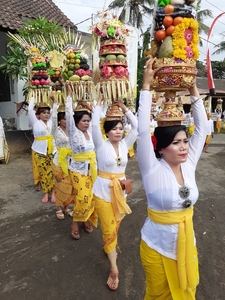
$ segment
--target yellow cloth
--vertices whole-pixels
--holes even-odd
[[[40,141],[47,140],[47,142],[48,154],[52,154],[53,148],[52,139],[53,141],[53,136],[49,135],[45,135],[47,136],[43,136],[35,137],[36,142],[37,141]]]
[[[119,178],[125,177],[125,173],[118,174],[101,171],[98,172],[99,177],[100,177],[111,180],[110,185],[111,190],[112,206],[114,211],[115,217],[117,221],[120,221],[124,218],[125,214],[129,214],[132,212],[130,208],[126,202],[126,197],[124,197],[124,194],[120,183],[118,179]]]
[[[90,165],[91,177],[93,182],[93,184],[96,179],[97,175],[97,168],[96,155],[95,151],[92,151],[88,152],[78,153],[74,154],[73,152],[73,156],[74,160],[79,162],[90,161]]]
[[[140,248],[140,255],[145,274],[146,287],[144,300],[167,300],[171,299],[176,300],[195,300],[196,288],[188,288],[185,290],[181,289],[180,287],[177,269],[177,261],[162,255],[155,250],[151,248],[141,239]],[[194,247],[194,253],[195,263],[194,267],[193,272],[197,278],[199,277],[198,266],[198,256],[196,247]]]
[[[72,152],[71,148],[59,148],[58,151],[59,153],[58,158],[58,162],[61,168],[65,175],[68,175],[68,164],[66,158],[68,156],[72,156]]]
[[[190,136],[192,136],[194,132],[195,127],[196,126],[193,125],[189,126],[188,130],[189,128],[189,132]]]
[[[220,119],[216,121],[216,124],[217,132],[220,133],[221,125],[221,119]]]
[[[153,210],[148,207],[148,216],[153,222],[161,224],[178,224],[178,229],[177,252],[177,261],[178,275],[181,288],[185,290],[187,287],[194,288],[198,285],[198,280],[193,272],[194,258],[194,240],[193,223],[192,219],[193,215],[193,206],[188,209],[183,210],[179,211],[166,212]]]
[[[36,152],[34,154],[34,159],[38,169],[40,180],[41,186],[43,193],[47,193],[51,191],[54,186],[54,177],[52,167],[52,155],[48,154],[49,155],[43,155]]]
[[[206,137],[205,144],[210,144],[211,136],[212,135],[207,135]]]
[[[76,196],[72,185],[70,175],[66,176],[60,167],[53,164],[53,172],[55,181],[54,184],[54,188],[56,200],[56,205],[57,207],[64,206],[71,204],[74,204]]]
[[[33,173],[34,183],[35,185],[39,183],[37,182],[40,182],[40,178],[37,165],[36,164],[34,156],[35,152],[32,150],[31,156],[32,158],[32,165]]]
[[[118,233],[119,228],[121,221],[116,221],[115,216],[111,202],[107,202],[100,198],[98,198],[95,194],[94,196],[95,208],[97,212],[97,214],[99,218],[102,232],[103,241],[103,245],[105,253],[109,253],[113,251],[117,245]]]
[[[73,222],[85,222],[89,220],[92,222],[91,216],[94,212],[94,202],[92,190],[93,185],[91,177],[80,174],[80,173],[69,170],[69,172],[71,180],[74,190],[75,197],[74,197],[73,218]]]

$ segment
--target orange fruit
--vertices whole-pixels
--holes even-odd
[[[165,16],[163,20],[163,25],[166,27],[168,27],[173,24],[173,17],[169,16]]]
[[[174,6],[170,4],[169,4],[165,6],[164,9],[164,13],[166,14],[170,14],[174,12]]]
[[[166,30],[166,34],[167,36],[171,36],[175,28],[175,26],[174,25],[170,25]]]
[[[183,17],[179,16],[177,17],[175,17],[173,21],[173,25],[175,26],[179,24],[180,24],[183,19]]]
[[[73,53],[70,53],[69,57],[73,59],[74,57],[75,59],[75,53],[71,52]]]
[[[155,37],[158,41],[162,41],[166,36],[166,31],[161,29],[161,30],[156,31],[155,36]]]

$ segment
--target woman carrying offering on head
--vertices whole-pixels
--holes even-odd
[[[165,112],[173,116],[169,120],[163,121],[164,111],[160,112],[163,119],[157,118],[158,126],[155,130],[155,135],[157,142],[155,152],[149,134],[150,111],[152,99],[149,91],[155,74],[158,70],[151,69],[155,59],[149,59],[146,64],[143,79],[143,88],[140,96],[138,117],[138,143],[137,156],[148,204],[148,216],[141,231],[140,254],[146,277],[145,300],[155,299],[165,300],[170,299],[176,300],[195,299],[196,288],[199,281],[197,252],[193,228],[193,207],[198,199],[199,194],[195,179],[195,174],[197,163],[200,157],[205,140],[207,124],[206,114],[202,100],[199,95],[196,85],[189,89],[191,98],[195,128],[193,136],[188,141],[188,135],[185,126],[180,125],[180,121],[174,112]]]
[[[69,174],[68,169],[70,164],[72,153],[71,146],[70,148],[68,133],[66,127],[65,105],[58,106],[56,102],[53,93],[50,98],[53,100],[52,121],[53,122],[52,129],[52,133],[54,137],[57,149],[53,159],[53,170],[55,181],[54,189],[55,191],[56,203],[57,209],[56,213],[56,217],[60,220],[64,219],[65,215],[73,216],[73,211],[69,208],[69,204],[73,203],[75,196],[71,180]]]
[[[49,194],[52,193],[51,198],[51,202],[55,204],[55,197],[53,188],[54,186],[54,179],[52,167],[52,163],[53,155],[56,151],[53,141],[53,136],[51,132],[52,128],[52,121],[50,118],[50,107],[46,103],[42,102],[39,103],[35,114],[34,107],[34,98],[31,98],[28,108],[29,123],[32,127],[34,137],[34,141],[32,145],[32,149],[34,152],[34,162],[37,167],[39,175],[40,180],[41,188],[44,194],[42,199],[42,203],[47,203]],[[36,117],[38,114],[39,118]]]
[[[108,257],[110,265],[110,271],[107,283],[108,287],[112,290],[117,290],[119,282],[118,276],[117,255],[116,249],[118,233],[120,224],[125,215],[132,213],[126,202],[126,194],[131,193],[131,180],[125,180],[125,172],[128,160],[128,150],[135,141],[137,137],[137,119],[133,114],[121,101],[117,101],[106,113],[106,119],[103,127],[108,140],[103,139],[100,126],[101,106],[101,95],[94,110],[92,122],[92,133],[96,151],[98,166],[98,175],[93,187],[95,206],[98,216],[100,220],[104,246],[104,250]],[[131,124],[131,129],[127,136],[126,135],[123,139],[124,129],[122,121],[123,111]]]
[[[66,101],[66,126],[72,151],[72,157],[69,169],[70,176],[75,194],[73,214],[73,220],[71,228],[71,237],[76,240],[80,239],[80,234],[78,224],[80,221],[86,233],[92,233],[93,228],[88,221],[91,218],[94,211],[94,205],[92,189],[93,183],[97,175],[97,170],[96,157],[94,149],[94,145],[89,127],[91,120],[91,112],[85,101],[79,101],[73,113],[72,102],[72,90],[69,82],[65,82],[67,96]],[[94,222],[94,219],[90,221]]]

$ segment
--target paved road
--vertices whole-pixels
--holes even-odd
[[[108,261],[102,250],[101,233],[99,227],[90,235],[81,230],[82,237],[79,241],[75,241],[70,238],[70,218],[60,221],[55,218],[55,207],[50,203],[43,205],[41,201],[41,192],[34,191],[29,154],[12,155],[9,165],[0,164],[0,178],[1,182],[0,193],[0,251],[1,255],[0,270],[0,300],[7,300],[75,300],[142,300],[144,293],[144,275],[139,256],[140,229],[146,217],[146,203],[137,163],[136,158],[131,159],[128,165],[127,176],[134,179],[134,190],[129,200],[133,213],[125,218],[121,227],[119,239],[119,245],[123,253],[119,255],[118,261],[120,273],[120,285],[118,290],[114,292],[110,291],[105,284],[108,274]],[[225,258],[225,207],[224,203],[225,188],[224,184],[225,178],[224,170],[225,162],[225,135],[215,135],[209,148],[209,154],[203,153],[197,168],[197,181],[200,193],[199,200],[196,205],[194,218],[200,266],[200,283],[197,293],[197,300],[225,300],[225,270],[224,266]]]

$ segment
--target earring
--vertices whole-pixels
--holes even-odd
[[[161,159],[163,157],[163,153],[161,152],[159,152]]]

